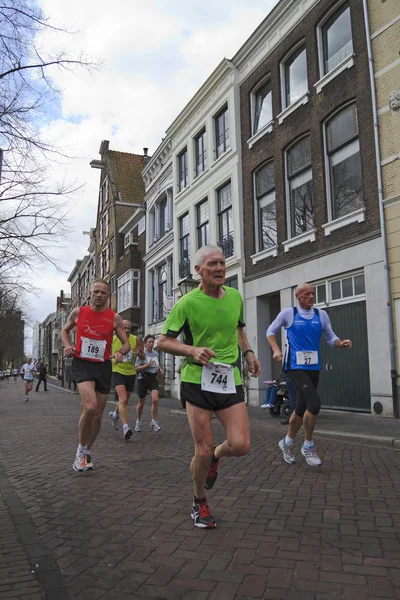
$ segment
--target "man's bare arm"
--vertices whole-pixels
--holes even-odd
[[[273,352],[273,360],[277,361],[278,362],[282,362],[283,357],[282,352],[278,344],[277,345],[276,336],[274,335],[269,335],[267,338]]]
[[[60,336],[64,347],[64,351],[65,357],[69,358],[74,356],[75,351],[75,347],[71,345],[70,337],[69,335],[71,331],[76,325],[78,319],[79,313],[79,308],[75,308],[71,313],[65,326],[62,328]]]
[[[261,367],[259,362],[256,358],[253,352],[247,352],[245,355],[249,370],[253,377],[258,377],[261,372]],[[238,326],[238,343],[240,348],[242,352],[244,352],[251,349],[248,339],[243,327]]]
[[[157,348],[162,351],[178,356],[191,357],[197,362],[203,365],[209,364],[210,358],[217,356],[212,349],[208,348],[191,346],[183,343],[171,336],[161,334],[157,343]]]

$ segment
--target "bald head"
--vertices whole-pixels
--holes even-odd
[[[314,286],[308,283],[300,283],[296,288],[295,295],[297,300],[300,307],[306,310],[310,310],[314,304]]]

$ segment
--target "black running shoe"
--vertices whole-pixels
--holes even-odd
[[[127,442],[132,437],[133,433],[131,429],[129,428],[125,431],[124,432],[124,438]]]
[[[220,460],[218,461],[211,461],[205,485],[205,489],[210,491],[213,487],[217,479],[218,474],[217,471],[218,466],[223,462]]]
[[[206,499],[205,498],[198,503],[193,502],[191,516],[193,520],[195,527],[204,528],[216,528],[216,522],[211,513]]]

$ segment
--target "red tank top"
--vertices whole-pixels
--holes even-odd
[[[96,362],[103,362],[109,360],[111,352],[111,348],[113,336],[115,312],[107,308],[101,312],[96,312],[89,306],[84,306],[79,309],[79,314],[76,326],[77,327],[76,336],[76,349],[75,356],[84,360]]]

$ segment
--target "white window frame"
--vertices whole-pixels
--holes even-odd
[[[184,191],[188,187],[189,183],[189,158],[188,149],[186,145],[177,155],[177,192],[178,194]],[[184,164],[185,168],[183,172],[185,175],[183,180],[181,180],[181,160],[184,159]]]
[[[272,132],[274,119],[273,116],[272,91],[271,79],[271,75],[269,74],[261,80],[250,93],[251,124],[251,138],[247,141],[249,149],[260,139],[265,135]],[[255,121],[255,113],[257,102],[257,95],[262,88],[269,84],[270,86],[269,94],[271,94],[271,119],[260,129],[256,132],[254,131]]]
[[[299,43],[295,45],[280,63],[281,83],[281,93],[282,107],[283,111],[287,110],[294,106],[297,108],[299,103],[309,92],[308,86],[309,86],[308,80],[307,59],[307,51],[304,38]],[[289,104],[287,104],[286,93],[286,66],[289,61],[293,55],[298,53],[299,57],[302,52],[299,52],[300,49],[305,52],[306,60],[307,88],[304,93],[295,100]]]
[[[364,293],[345,297],[341,296],[339,299],[332,300],[331,295],[331,284],[338,281],[341,281],[341,292],[342,290],[342,281],[351,278],[353,279],[353,291],[354,289],[354,278],[361,275],[364,276],[364,289],[365,287],[365,274],[363,269],[345,273],[344,273],[330,277],[326,279],[311,282],[315,289],[319,286],[324,285],[326,286],[326,301],[322,302],[315,302],[315,306],[321,308],[349,304],[366,299],[366,290]]]
[[[225,102],[223,106],[217,111],[213,117],[213,129],[214,137],[213,135],[214,153],[214,162],[218,160],[223,156],[224,156],[231,146],[231,125],[230,116],[229,103]],[[218,118],[225,112],[228,124],[228,137],[224,139],[224,149],[220,152],[218,151],[217,130],[217,124]]]
[[[268,161],[260,166],[253,174],[254,205],[255,225],[256,237],[255,235],[256,243],[256,253],[251,256],[253,265],[271,256],[276,257],[278,252],[278,248],[277,244],[265,249],[261,249],[261,242],[260,221],[259,214],[261,206],[260,199],[257,199],[256,177],[258,172],[265,166],[271,163],[273,164],[275,169],[274,161]],[[264,206],[276,202],[276,191],[275,188],[270,192],[265,194],[261,200]]]
[[[140,269],[130,269],[117,279],[118,297],[118,302],[117,311],[120,312],[133,308],[140,308]],[[135,299],[134,295],[134,289],[133,282],[137,280],[137,295]]]
[[[207,144],[207,129],[205,125],[204,125],[197,134],[193,137],[193,145],[194,167],[194,177],[196,178],[200,177],[204,173],[205,173],[208,167],[207,162],[208,145]],[[201,171],[198,167],[197,156],[197,145],[199,141],[204,135],[204,150],[201,156],[203,156],[203,159],[201,163]]]

